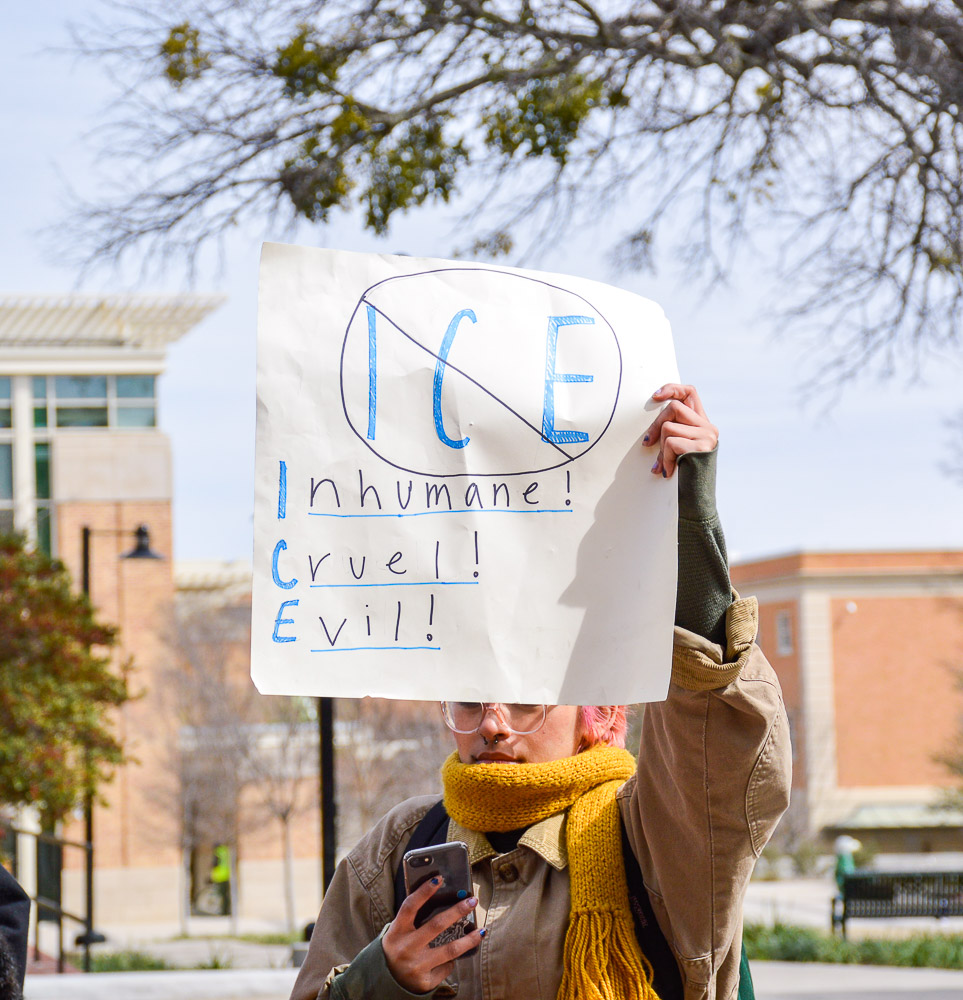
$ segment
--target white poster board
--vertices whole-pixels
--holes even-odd
[[[587,704],[626,703],[664,699],[668,683],[676,584],[676,483],[650,474],[656,450],[642,448],[641,436],[657,411],[650,394],[677,375],[669,325],[657,304],[611,286],[574,277],[467,263],[266,244],[262,253],[259,305],[252,676],[261,693]]]

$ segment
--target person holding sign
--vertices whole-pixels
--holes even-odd
[[[443,703],[443,715],[458,748],[443,765],[444,800],[423,796],[400,803],[342,861],[327,893],[291,1000],[459,996],[459,1000],[650,1000],[734,998],[740,990],[742,901],[752,868],[788,802],[790,765],[789,726],[776,676],[755,643],[757,602],[733,596],[714,496],[717,434],[693,386],[671,384],[652,396],[663,408],[642,439],[654,456],[653,473],[679,482],[679,567],[672,680],[666,701],[645,706],[638,766],[624,748],[625,706],[592,706]],[[402,858],[414,838],[419,848],[446,840],[467,844],[473,892],[417,927],[416,915],[441,887],[439,879],[424,882],[400,903],[395,886]],[[460,937],[447,932],[473,911],[478,928]],[[441,811],[441,834],[424,836]]]

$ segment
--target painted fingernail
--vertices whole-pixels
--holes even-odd
[[[649,435],[647,434],[645,435],[644,435],[642,440],[644,444],[648,444],[650,439]]]
[[[651,469],[652,472],[656,472],[658,469],[659,464],[658,460],[656,460]]]
[[[440,877],[436,876],[437,877],[433,877],[430,881],[432,885],[438,885],[442,882],[441,881]]]
[[[464,899],[468,896],[468,892],[464,889],[459,889],[456,895],[459,900]]]
[[[477,906],[479,900],[475,897],[470,897],[468,900],[469,906],[473,907]]]
[[[480,937],[485,937],[487,933],[487,928],[483,927],[479,930],[479,933]]]
[[[667,477],[667,474],[665,469],[663,469],[662,472],[662,477],[665,478]]]

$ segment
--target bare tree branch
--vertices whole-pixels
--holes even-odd
[[[466,193],[478,247],[508,249],[522,223],[544,236],[617,205],[623,237],[650,262],[663,242],[712,279],[726,276],[737,253],[760,238],[779,246],[788,322],[833,318],[825,374],[844,379],[869,366],[885,371],[897,354],[920,358],[930,349],[957,348],[963,296],[962,161],[963,9],[947,0],[786,0],[765,4],[743,0],[617,0],[604,4],[575,0],[174,0],[162,8],[138,0],[111,4],[109,21],[77,31],[80,50],[104,60],[126,85],[99,141],[107,156],[105,189],[75,212],[67,230],[82,260],[116,261],[134,251],[192,260],[200,248],[251,218],[326,223],[334,212],[362,210],[365,226],[386,233],[395,214]],[[663,231],[671,208],[674,233]]]

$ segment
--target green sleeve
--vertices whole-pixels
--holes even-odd
[[[411,1000],[411,998],[425,998],[433,996],[435,991],[424,994],[412,994],[396,982],[387,966],[381,942],[382,934],[363,949],[345,970],[336,976],[331,982],[330,994],[331,1000],[368,1000],[375,997],[379,1000]]]
[[[678,466],[679,515],[678,528],[679,559],[675,624],[722,645],[726,643],[725,616],[732,600],[725,540],[715,503],[716,463],[717,449],[711,452],[690,453],[681,457]]]

